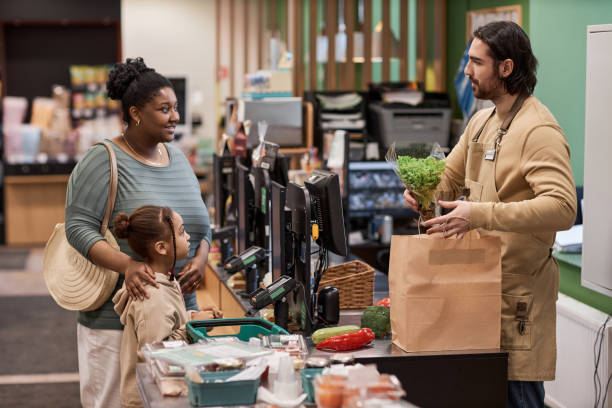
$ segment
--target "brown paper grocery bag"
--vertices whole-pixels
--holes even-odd
[[[499,237],[481,236],[475,231],[471,231],[461,239],[434,238],[426,235],[394,235],[391,242],[389,276],[389,289],[391,304],[392,343],[409,352],[500,348],[501,302],[501,242]]]

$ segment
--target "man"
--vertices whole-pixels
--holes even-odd
[[[474,95],[478,98],[491,100],[495,107],[475,113],[458,143],[449,155],[443,177],[438,189],[440,196],[456,198],[463,194],[468,200],[440,201],[440,206],[452,210],[447,214],[425,222],[428,232],[461,237],[470,229],[477,229],[483,234],[500,236],[502,244],[502,309],[501,348],[509,352],[508,380],[508,407],[544,407],[544,382],[555,378],[556,350],[556,304],[559,280],[558,266],[550,254],[556,231],[571,228],[576,216],[576,198],[568,145],[560,127],[548,109],[532,95],[536,82],[537,61],[532,52],[529,39],[520,26],[510,22],[493,22],[476,30],[469,52],[469,62],[464,71],[470,79]],[[411,191],[406,190],[404,196],[408,205],[416,210],[417,205]]]

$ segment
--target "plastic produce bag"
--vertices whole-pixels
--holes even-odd
[[[394,142],[387,152],[385,156],[386,161],[390,163],[394,171],[398,176],[406,187],[413,192],[417,201],[419,214],[425,221],[435,217],[435,213],[437,198],[435,194],[437,186],[440,183],[445,164],[445,155],[439,144],[412,144],[398,152]]]
[[[267,130],[269,124],[265,121],[259,121],[257,126],[259,143],[257,147],[253,150],[252,159],[253,167],[262,168],[270,171],[274,170],[275,161],[278,153],[279,145],[271,142],[265,141],[265,137]]]

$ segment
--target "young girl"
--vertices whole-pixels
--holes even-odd
[[[141,407],[142,405],[136,386],[136,363],[144,361],[141,349],[145,344],[165,340],[188,340],[185,324],[188,320],[202,320],[222,317],[222,313],[214,307],[209,307],[202,311],[187,311],[179,283],[175,280],[173,271],[177,260],[187,258],[189,251],[189,234],[185,231],[182,216],[167,207],[143,206],[134,211],[129,217],[123,213],[117,214],[114,220],[114,235],[120,239],[126,239],[132,250],[141,256],[147,266],[154,272],[159,288],[147,287],[150,297],[141,301],[131,299],[125,285],[113,296],[114,308],[124,326],[120,355],[121,377],[121,403],[123,407]]]

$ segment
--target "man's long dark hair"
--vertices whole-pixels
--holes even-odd
[[[505,85],[507,92],[513,95],[517,93],[528,96],[532,94],[537,83],[536,72],[538,62],[532,51],[529,38],[519,25],[513,22],[505,21],[496,21],[480,27],[473,33],[474,37],[479,39],[489,46],[491,57],[495,60],[496,64],[507,59],[511,59],[514,63],[514,68],[511,74],[505,78],[501,78]]]

